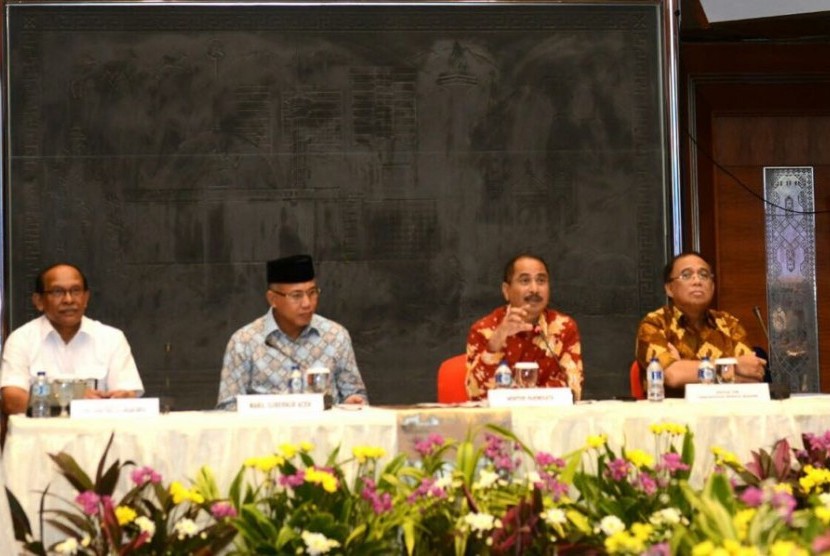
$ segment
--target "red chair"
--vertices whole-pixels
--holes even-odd
[[[644,394],[642,380],[640,374],[640,367],[638,361],[634,360],[630,368],[630,392],[632,397],[638,400],[646,399]]]
[[[439,367],[437,381],[437,399],[439,403],[461,403],[469,400],[466,389],[466,354],[457,355],[445,360]]]

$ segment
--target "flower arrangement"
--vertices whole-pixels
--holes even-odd
[[[688,526],[691,518],[691,508],[682,488],[688,479],[694,458],[693,435],[685,426],[671,423],[661,423],[649,427],[655,439],[654,454],[638,449],[622,449],[619,455],[614,452],[603,435],[589,437],[586,446],[581,450],[588,460],[575,475],[573,483],[579,494],[578,504],[594,525],[593,533],[594,544],[601,544],[609,554],[640,554],[650,549],[653,554],[667,551],[667,541],[673,536],[675,528]]]
[[[356,447],[350,458],[338,462],[339,450],[335,450],[323,464],[317,464],[311,455],[314,448],[309,442],[298,445],[283,444],[276,453],[248,459],[232,483],[230,498],[240,514],[231,520],[239,532],[236,544],[237,553],[337,554],[387,554],[399,552],[399,528],[402,524],[406,509],[391,505],[391,497],[398,481],[397,474],[404,462],[404,456],[395,457],[377,477],[377,461],[386,455],[384,450],[371,447]],[[357,464],[356,478],[350,485],[344,471],[351,464]]]
[[[704,554],[719,550],[732,554],[784,554],[789,555],[830,554],[830,432],[820,435],[803,434],[804,449],[792,449],[786,439],[778,440],[769,452],[760,449],[752,453],[752,460],[743,465],[733,453],[720,447],[711,447],[715,460],[715,471],[708,477],[705,487],[698,493],[685,484],[686,496],[698,514],[690,527],[677,536],[672,545],[678,553]]]
[[[47,488],[41,498],[41,532],[45,522],[64,535],[64,539],[49,546],[33,538],[30,524],[17,501],[11,495],[10,500],[15,520],[16,536],[29,553],[40,555],[55,554],[101,556],[116,554],[146,555],[157,554],[212,554],[228,545],[237,533],[228,520],[234,513],[233,507],[219,498],[215,480],[208,468],[202,468],[191,489],[174,480],[168,487],[163,486],[161,476],[149,467],[135,467],[132,462],[116,461],[105,469],[105,462],[113,440],[112,435],[98,464],[95,482],[80,468],[74,458],[65,453],[50,454],[60,473],[78,492],[73,501],[62,499],[70,509],[43,509],[49,493]],[[134,467],[131,475],[132,487],[120,500],[113,497],[122,472],[128,467]]]
[[[362,445],[343,455],[338,448],[318,462],[311,443],[283,444],[270,453],[244,461],[225,494],[219,492],[213,474],[204,467],[189,484],[174,481],[165,487],[155,470],[128,462],[105,465],[112,437],[100,462],[93,482],[67,453],[51,455],[60,473],[78,492],[69,509],[44,509],[48,491],[43,495],[41,518],[65,538],[49,546],[33,538],[25,516],[12,496],[17,535],[30,554],[229,554],[468,555],[636,554],[657,555],[771,555],[830,554],[830,435],[804,435],[804,450],[793,450],[785,440],[777,442],[769,452],[759,448],[745,464],[725,449],[714,447],[715,465],[701,490],[688,484],[695,449],[693,435],[683,424],[661,423],[649,427],[655,444],[652,452],[623,446],[615,451],[604,436],[590,436],[583,447],[562,457],[530,449],[510,431],[489,424],[459,442],[433,433],[416,442],[417,459],[401,454],[389,456],[380,448]],[[118,501],[114,495],[120,474],[130,466],[132,486]]]

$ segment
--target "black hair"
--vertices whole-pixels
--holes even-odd
[[[88,290],[88,283],[85,274],[76,266],[70,263],[60,262],[61,263],[56,263],[49,266],[40,271],[35,280],[35,292],[39,294],[45,293],[45,275],[54,268],[61,266],[67,266],[76,270],[81,277],[84,291]]]
[[[545,260],[539,256],[529,253],[522,253],[509,260],[505,266],[503,278],[504,283],[510,283],[513,277],[515,269],[515,264],[519,259],[528,258],[539,261],[544,267],[549,276],[550,272],[547,264]]]
[[[711,263],[698,251],[691,250],[689,251],[685,251],[675,256],[668,262],[664,268],[663,275],[664,284],[670,283],[673,279],[672,274],[676,261],[687,256],[697,256],[709,265],[710,269],[714,272]]]

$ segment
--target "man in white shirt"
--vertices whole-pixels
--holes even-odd
[[[95,386],[86,389],[85,398],[116,398],[135,397],[143,394],[143,385],[126,338],[120,330],[84,316],[90,297],[86,278],[78,268],[69,264],[60,263],[47,268],[38,275],[32,301],[42,315],[18,328],[8,337],[3,348],[0,370],[0,394],[3,412],[7,414],[24,413],[28,406],[30,385],[39,371],[45,371],[48,379],[95,379]]]

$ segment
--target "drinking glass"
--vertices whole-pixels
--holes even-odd
[[[715,360],[715,379],[718,384],[731,383],[735,382],[737,363],[737,358],[719,358]]]
[[[539,370],[539,365],[535,362],[517,362],[514,368],[519,388],[534,388],[537,386]]]
[[[306,392],[312,393],[323,394],[324,398],[324,404],[326,408],[331,407],[332,399],[330,389],[330,381],[331,374],[329,369],[324,367],[313,367],[306,370]]]
[[[74,390],[75,386],[73,381],[59,380],[56,385],[57,387],[57,400],[60,407],[60,417],[69,417],[68,407],[74,397]]]

